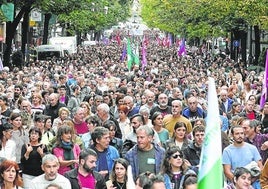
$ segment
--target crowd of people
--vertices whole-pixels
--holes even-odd
[[[85,47],[79,47],[77,53],[59,60],[53,59],[42,62],[31,62],[28,67],[10,69],[5,66],[0,73],[0,105],[1,115],[0,138],[0,184],[4,188],[45,189],[73,189],[86,188],[95,189],[106,188],[110,189],[143,188],[189,189],[197,188],[197,178],[199,171],[199,165],[205,133],[208,99],[208,77],[213,77],[216,82],[220,115],[214,114],[222,120],[220,124],[222,135],[222,158],[224,182],[223,188],[249,189],[268,188],[268,165],[267,161],[268,143],[268,102],[260,107],[260,99],[262,91],[263,73],[248,70],[244,62],[235,62],[229,58],[215,55],[204,45],[197,48],[189,48],[186,56],[178,56],[176,45],[165,46],[157,41],[148,40],[146,44],[147,63],[143,69],[138,65],[133,65],[129,71],[123,52],[125,43],[116,41]]]

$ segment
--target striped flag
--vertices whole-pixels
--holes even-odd
[[[127,55],[127,50],[126,46],[128,45],[124,44],[123,43],[123,48],[121,58],[121,62],[124,62]]]
[[[198,179],[198,189],[207,189],[213,187],[213,189],[222,189],[223,185],[223,178],[222,157],[221,159],[222,153],[221,132],[219,111],[217,95],[216,91],[215,82],[213,78],[209,78],[208,99],[208,114],[206,120],[207,125],[205,132],[205,137],[202,148],[200,160]]]
[[[263,81],[262,92],[260,102],[260,109],[262,109],[263,108],[265,103],[267,99],[267,95],[268,81],[268,50],[267,48],[266,54],[266,58],[265,71]]]

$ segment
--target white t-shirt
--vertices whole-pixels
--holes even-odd
[[[49,181],[45,179],[45,174],[43,174],[33,179],[32,182],[30,189],[45,189],[48,185],[53,183],[58,185],[65,189],[71,189],[71,185],[69,180],[65,177],[63,175],[57,174],[57,175],[56,179]]]

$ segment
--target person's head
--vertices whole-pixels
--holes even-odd
[[[50,184],[44,189],[64,189],[62,187],[57,184],[53,183],[51,184]]]
[[[229,93],[225,90],[221,90],[220,93],[220,98],[222,102],[226,102],[226,101],[228,98],[227,94]]]
[[[128,106],[129,110],[132,110],[134,105],[134,101],[133,97],[129,96],[125,96],[123,100],[125,105]]]
[[[80,108],[81,106],[84,110],[86,116],[90,115],[91,114],[91,110],[90,106],[88,102],[81,102],[80,104]]]
[[[72,143],[73,141],[73,130],[70,126],[64,125],[60,127],[59,127],[57,132],[56,141],[57,145],[59,145],[63,142],[66,143]]]
[[[137,136],[137,144],[139,149],[145,151],[147,151],[151,149],[154,136],[154,130],[151,128],[147,126],[139,126],[141,127],[137,128],[136,132]]]
[[[91,133],[95,127],[100,126],[100,119],[95,115],[89,115],[91,116],[87,117],[85,121],[86,121],[89,132]]]
[[[5,123],[0,126],[0,139],[1,141],[10,139],[12,136],[13,129],[13,125],[7,122]],[[2,149],[2,142],[0,145],[0,149]]]
[[[45,116],[42,114],[37,114],[39,115],[35,115],[34,122],[35,122],[35,126],[42,130],[43,132],[44,126],[44,120]]]
[[[118,107],[119,117],[121,119],[127,118],[128,112],[129,114],[129,110],[128,106],[124,105],[121,105]]]
[[[109,115],[110,108],[109,108],[108,104],[104,103],[100,103],[102,104],[98,105],[96,110],[98,117],[102,120],[108,119],[107,118]]]
[[[160,107],[166,107],[168,104],[168,97],[165,93],[161,93],[160,95],[159,93],[158,99],[158,103]]]
[[[255,136],[256,132],[255,134],[255,124],[248,119],[244,119],[241,123],[240,126],[241,124],[241,126],[244,130],[245,137],[249,137],[252,138],[250,137]]]
[[[169,175],[172,175],[173,170],[179,170],[183,172],[184,171],[188,168],[185,162],[184,161],[183,154],[179,147],[177,146],[172,146],[166,150],[164,159],[162,163],[161,173],[165,173]]]
[[[45,179],[49,181],[55,180],[57,176],[58,170],[60,165],[59,164],[58,158],[55,155],[51,154],[46,154],[42,159],[42,163],[41,167],[44,172],[45,175]]]
[[[13,129],[20,129],[22,125],[22,120],[21,113],[17,112],[12,112],[10,116],[10,122],[13,126]]]
[[[159,174],[155,175],[154,175],[150,178],[151,182],[151,188],[149,189],[166,189],[165,184],[165,182],[163,176]]]
[[[266,114],[264,115],[268,114],[268,103],[267,101],[264,105],[263,110],[263,114]]]
[[[177,122],[174,127],[173,138],[177,139],[181,139],[181,140],[186,138],[187,128],[186,124],[183,122]]]
[[[32,104],[35,105],[40,105],[42,102],[42,97],[40,93],[33,93],[32,96]]]
[[[31,102],[27,99],[23,99],[21,102],[20,106],[21,110],[27,113],[31,113]]]
[[[42,138],[42,133],[40,129],[41,128],[36,127],[32,127],[31,129],[30,127],[29,133],[29,137],[30,141],[36,141],[40,142]]]
[[[206,124],[206,123],[204,119],[203,118],[199,118],[195,120],[193,125],[194,127],[197,126],[204,126],[205,128]]]
[[[250,100],[247,100],[246,102],[245,109],[247,113],[253,112],[255,103]]]
[[[182,102],[179,100],[175,100],[173,101],[172,102],[172,114],[173,116],[177,116],[181,114],[182,108]]]
[[[3,183],[12,183],[13,185],[22,187],[23,186],[23,182],[21,176],[19,175],[19,171],[20,169],[18,165],[15,161],[9,160],[4,160],[0,165],[0,182]]]
[[[145,173],[141,173],[140,176],[139,174],[135,181],[136,189],[146,189],[144,188],[148,189],[150,188],[152,183],[150,178],[154,175],[153,174],[149,172],[143,172]]]
[[[244,135],[244,130],[242,126],[232,126],[231,129],[231,133],[235,144],[242,144],[244,141],[245,133]]]
[[[72,111],[74,123],[75,123],[79,124],[83,122],[85,117],[84,109],[81,107],[75,107]]]
[[[154,92],[153,92],[149,90],[146,92],[147,103],[153,103],[155,99],[155,95]]]
[[[249,189],[251,185],[251,178],[252,180],[251,172],[247,169],[243,167],[237,167],[234,172],[234,176],[233,181],[236,188],[237,189]]]
[[[117,129],[116,126],[115,122],[110,120],[108,120],[103,123],[103,127],[108,129],[110,132],[109,131],[111,141],[115,136],[116,130]]]
[[[122,158],[121,158],[114,160],[114,163],[111,174],[110,173],[110,178],[112,181],[116,181],[117,178],[119,180],[124,179],[122,180],[127,181],[127,169],[129,165],[129,163],[126,159]]]
[[[9,105],[8,104],[8,100],[7,96],[2,94],[0,97],[0,107],[5,106]]]
[[[45,116],[44,121],[44,125],[46,130],[50,130],[52,126],[52,121],[50,116]]]
[[[130,123],[132,127],[134,132],[136,132],[137,128],[138,128],[146,123],[145,122],[145,121],[143,116],[139,114],[137,114],[133,115],[130,119]]]
[[[182,101],[183,97],[183,96],[180,88],[178,87],[174,87],[172,90],[172,97],[175,99],[181,99]]]
[[[85,172],[91,173],[96,167],[97,158],[97,154],[93,149],[87,148],[89,149],[83,150],[81,151],[79,155],[79,170]]]
[[[152,124],[155,126],[163,126],[163,116],[161,112],[154,112],[151,118]]]
[[[191,112],[196,112],[197,111],[197,107],[198,103],[197,98],[195,96],[191,96],[193,97],[189,97],[187,100],[187,103],[189,108]]]
[[[64,120],[70,116],[70,112],[68,108],[64,107],[61,107],[58,112],[58,114],[61,120]]]
[[[100,151],[102,151],[108,148],[110,142],[110,138],[109,131],[107,128],[101,127],[96,127],[91,134],[91,136],[94,146]]]
[[[188,176],[187,174],[185,177],[184,183],[183,181],[183,188],[186,189],[197,189],[197,176],[191,175]]]
[[[147,121],[149,118],[150,113],[150,109],[148,107],[144,106],[142,106],[139,111],[139,115],[140,114],[145,118],[143,119]]]
[[[205,127],[203,126],[197,126],[195,127],[194,127],[192,132],[193,134],[194,142],[196,146],[201,147],[204,140],[205,134]]]
[[[56,106],[58,104],[59,100],[59,94],[55,93],[51,93],[53,94],[50,94],[48,98],[51,106]]]

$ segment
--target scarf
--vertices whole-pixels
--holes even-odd
[[[63,141],[62,141],[60,145],[58,146],[61,147],[64,151],[64,160],[74,160],[73,147],[73,143],[69,142],[68,143]],[[74,164],[68,166],[72,169],[74,168]]]

